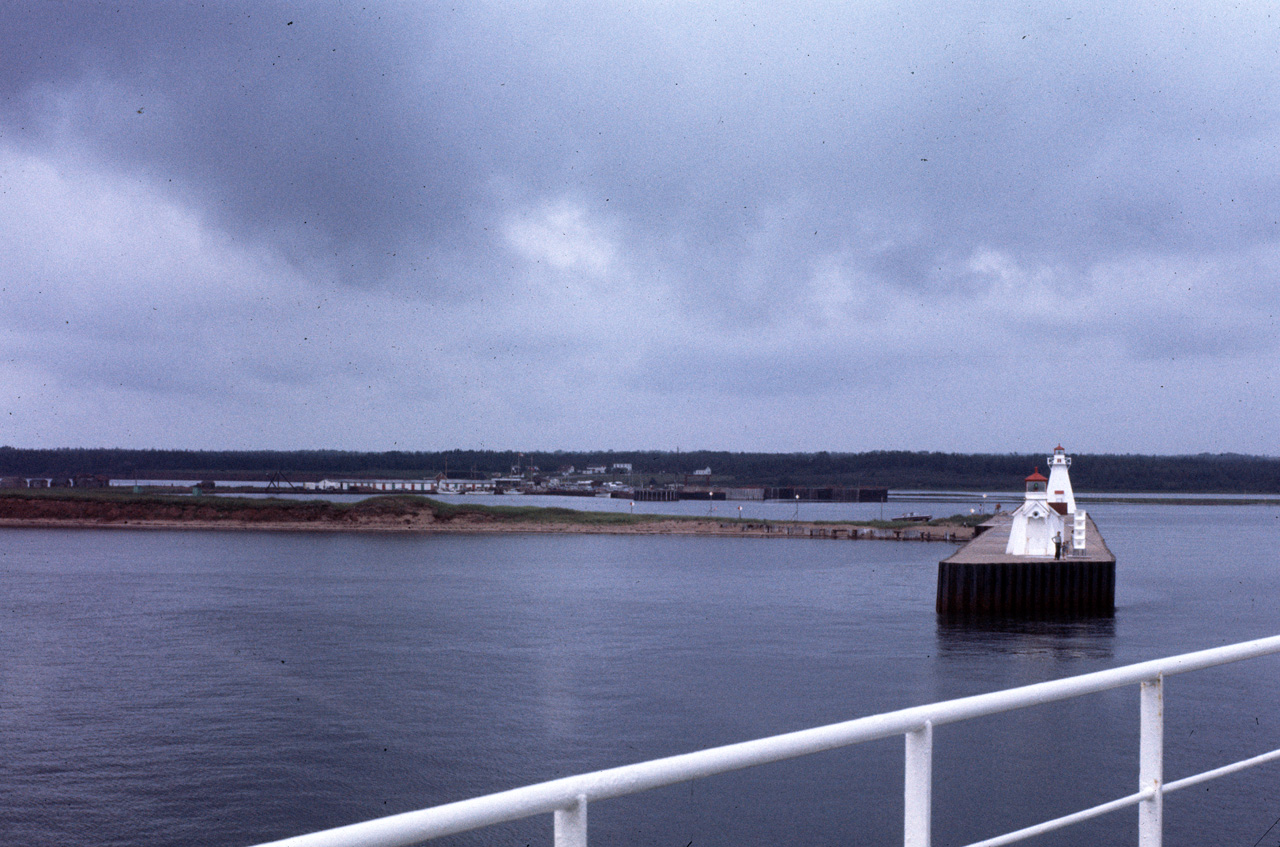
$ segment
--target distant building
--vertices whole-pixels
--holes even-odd
[[[607,466],[599,465],[601,466],[588,466],[584,468],[583,473],[589,475],[602,475],[607,473]]]
[[[693,471],[693,476],[708,476],[708,477],[712,475],[712,471],[710,467]]]
[[[632,463],[613,463],[611,466],[611,472],[615,474],[631,474],[633,471],[633,467]]]
[[[496,479],[461,479],[447,478],[441,474],[434,479],[407,480],[403,479],[325,479],[316,484],[315,488],[322,490],[355,493],[397,493],[401,492],[421,494],[478,493],[493,493],[496,488]]]

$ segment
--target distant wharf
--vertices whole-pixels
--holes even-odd
[[[1062,558],[1011,555],[1006,552],[1013,521],[1011,515],[997,515],[983,525],[975,538],[954,554],[939,563],[936,608],[938,613],[950,614],[1051,615],[1093,615],[1114,613],[1115,559],[1091,518],[1086,518],[1085,550],[1071,550]]]
[[[835,540],[879,540],[940,542],[957,543],[974,538],[974,527],[966,525],[942,523],[937,525],[916,523],[891,524],[875,526],[850,524],[844,525],[781,521],[769,522],[723,522],[718,524],[718,531],[708,534],[726,534],[776,537],[821,538]]]

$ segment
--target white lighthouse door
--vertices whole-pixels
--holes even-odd
[[[1052,555],[1052,543],[1050,538],[1049,525],[1046,514],[1034,514],[1027,517],[1027,540],[1026,555],[1035,556]]]

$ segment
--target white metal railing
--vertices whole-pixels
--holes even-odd
[[[929,847],[931,828],[933,727],[1136,684],[1140,686],[1140,733],[1138,790],[1134,793],[1088,809],[970,845],[988,847],[1012,843],[1133,805],[1138,806],[1140,847],[1160,847],[1164,794],[1279,759],[1279,749],[1166,784],[1163,773],[1163,677],[1280,652],[1280,635],[1073,677],[890,712],[834,724],[555,780],[457,802],[272,842],[259,847],[396,847],[546,813],[554,814],[554,847],[587,847],[587,803],[896,735],[905,737],[904,847]]]

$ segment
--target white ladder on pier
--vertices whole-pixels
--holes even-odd
[[[1084,555],[1086,548],[1086,525],[1087,516],[1085,510],[1077,510],[1074,514],[1074,522],[1072,536],[1072,552],[1077,555]]]

